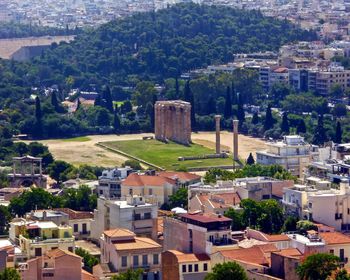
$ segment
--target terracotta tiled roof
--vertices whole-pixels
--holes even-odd
[[[57,258],[68,255],[79,258],[81,258],[81,257],[69,251],[58,249],[54,249],[46,252],[46,256],[50,258]]]
[[[175,179],[177,178],[182,181],[187,181],[200,180],[201,176],[192,173],[186,172],[175,172],[166,171],[162,172],[158,172],[159,176],[166,177],[174,180]]]
[[[272,242],[285,241],[289,241],[290,239],[287,235],[283,234],[279,234],[271,235],[265,234],[265,236],[267,240],[267,241]]]
[[[280,255],[288,257],[299,257],[303,255],[298,249],[294,248],[286,248],[288,249],[283,249],[279,251],[273,253]]]
[[[330,244],[328,245],[335,244],[350,244],[350,237],[343,234],[339,232],[321,232],[323,233],[319,233],[320,237],[325,240],[326,244]]]
[[[173,253],[176,257],[179,263],[184,263],[189,262],[194,263],[192,262],[210,261],[210,257],[206,254],[186,254],[182,252],[175,250],[169,250],[169,252]]]
[[[236,260],[254,264],[265,265],[266,267],[269,263],[268,259],[266,258],[262,249],[254,246],[254,247],[242,249],[224,250],[220,252],[223,256],[232,260]]]
[[[273,252],[278,251],[278,248],[273,244],[270,243],[268,244],[255,245],[252,247],[257,247],[259,248],[265,253]]]
[[[115,228],[117,229],[112,229],[104,231],[104,234],[109,237],[134,237],[135,235],[135,233],[127,229],[121,228]]]
[[[180,217],[203,223],[221,222],[225,222],[232,221],[231,219],[223,216],[218,217],[220,216],[205,214],[200,213],[192,214],[189,213],[185,214],[181,214],[179,215]]]
[[[217,194],[213,195],[210,199],[211,202],[214,206],[216,208],[224,207],[225,206],[229,207],[233,205],[237,205],[240,204],[240,198],[238,194],[234,192],[230,192],[232,193],[227,193]]]
[[[140,175],[136,173],[131,173],[122,183],[122,185],[127,186],[133,187],[148,186],[153,186],[158,187],[156,186],[162,187],[167,183],[174,185],[176,184],[175,180],[170,179],[166,177],[158,176],[144,175]]]
[[[118,251],[139,250],[150,249],[161,249],[162,247],[161,245],[149,238],[139,237],[134,237],[134,239],[133,240],[114,243],[115,249]]]
[[[69,208],[57,208],[52,210],[60,211],[64,213],[68,214],[69,218],[69,220],[82,219],[91,219],[93,218],[93,214],[92,212],[82,211],[76,211]]]
[[[82,280],[97,280],[99,279],[88,272],[82,269]]]

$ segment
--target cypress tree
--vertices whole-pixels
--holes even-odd
[[[252,153],[250,153],[247,159],[246,163],[247,165],[251,165],[255,164],[255,161],[253,156]]]
[[[146,106],[146,107],[145,111],[147,116],[150,118],[151,129],[153,132],[154,128],[154,122],[155,118],[154,107],[151,102],[148,102]]]
[[[195,130],[196,126],[195,114],[194,97],[192,92],[190,88],[190,84],[189,81],[187,81],[185,87],[184,93],[184,97],[185,101],[189,102],[191,105],[191,126],[192,130]]]
[[[335,141],[334,142],[338,144],[341,144],[342,142],[342,131],[341,124],[338,120],[337,122],[336,131],[335,137]]]
[[[232,117],[232,107],[231,92],[230,87],[227,87],[225,102],[225,105],[224,116],[227,120],[228,119],[231,117]]]
[[[256,111],[253,115],[251,122],[251,123],[255,125],[259,123],[259,117],[257,112]]]
[[[234,84],[234,82],[232,82],[231,89],[231,93],[232,97],[231,104],[233,105],[237,104],[237,95],[235,91]]]
[[[243,104],[238,104],[237,113],[237,118],[240,122],[239,124],[241,125],[245,120],[245,113],[244,109]]]
[[[304,133],[306,133],[306,127],[305,123],[303,119],[300,119],[298,123],[297,130],[297,134]]]
[[[217,113],[216,112],[216,102],[213,96],[210,96],[207,103],[206,110],[206,111],[208,115],[213,114]]]
[[[81,105],[81,102],[79,96],[77,99],[76,107],[76,111],[80,109]]]
[[[54,108],[54,109],[56,112],[60,112],[60,107],[57,97],[56,92],[54,91],[51,96],[51,104]]]
[[[103,95],[102,96],[104,100],[104,107],[111,112],[113,112],[113,101],[110,89],[108,85],[106,86],[105,87],[103,91]]]
[[[115,106],[114,114],[113,125],[115,133],[117,133],[121,131],[121,124],[118,112],[119,111],[118,109],[118,105]]]
[[[323,145],[327,140],[326,132],[325,132],[323,120],[323,115],[321,114],[318,118],[318,123],[315,129],[312,141],[313,144],[318,145]]]
[[[265,119],[264,128],[265,130],[269,130],[269,129],[273,128],[274,123],[275,121],[272,115],[271,106],[270,104],[269,104],[266,110]]]
[[[38,96],[37,96],[35,100],[35,113],[36,121],[35,136],[38,137],[42,137],[43,132],[42,121],[42,117],[41,102]]]
[[[281,127],[281,131],[285,133],[285,134],[289,134],[290,129],[289,125],[288,116],[287,112],[284,112],[282,118]]]
[[[101,95],[99,94],[98,94],[94,102],[94,106],[101,106],[101,108],[103,104]]]

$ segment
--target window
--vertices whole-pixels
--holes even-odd
[[[186,273],[186,265],[182,265],[182,272],[185,273]]]
[[[100,190],[99,193],[101,195],[103,195],[103,190]]]
[[[194,271],[197,272],[198,272],[198,264],[195,264],[194,267]]]
[[[68,247],[68,251],[73,252],[73,247]]]
[[[78,224],[74,224],[74,232],[78,232]]]
[[[133,258],[133,265],[134,267],[138,267],[139,265],[139,256],[138,255],[134,255]]]
[[[159,255],[157,254],[153,254],[153,264],[159,264]]]
[[[54,273],[43,273],[43,277],[54,277]]]
[[[149,212],[145,213],[144,214],[144,219],[151,219],[151,213]]]
[[[130,187],[129,191],[129,195],[132,195],[133,193],[133,191]]]
[[[340,260],[343,261],[344,261],[344,249],[340,249],[339,256]]]
[[[189,265],[188,267],[188,271],[191,272],[192,272],[192,265]]]
[[[122,256],[121,261],[122,259],[122,267],[126,267],[127,265],[127,256]]]
[[[332,248],[330,251],[330,254],[334,255],[334,250]]]
[[[141,215],[139,214],[134,214],[134,220],[141,220]]]
[[[153,195],[153,190],[151,189],[148,190],[149,195]]]
[[[148,255],[143,255],[142,258],[142,264],[143,266],[147,266],[148,264]]]
[[[203,271],[207,271],[208,269],[208,265],[209,264],[205,263],[203,265]]]

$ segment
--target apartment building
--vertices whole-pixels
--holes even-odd
[[[104,231],[107,230],[117,228],[126,228],[136,233],[154,238],[157,236],[157,211],[158,209],[157,204],[146,203],[144,198],[139,196],[129,196],[122,200],[117,200],[107,199],[103,197],[98,198],[97,205],[97,209],[94,210],[94,217],[91,226],[91,236],[94,240],[98,240]]]
[[[175,250],[170,250],[162,253],[162,262],[163,280],[190,280],[194,279],[199,280],[204,280],[204,279],[208,272],[211,272],[211,266],[210,257],[206,254],[186,254],[182,252]]]
[[[327,71],[318,71],[316,75],[316,84],[315,88],[318,93],[324,95],[325,95],[329,94],[331,90],[334,85],[340,85],[342,89],[342,90],[346,90],[350,85],[350,70],[344,70],[343,68],[339,67],[335,67],[331,68]]]
[[[173,194],[176,190],[178,188],[176,180],[166,177],[155,175],[141,175],[136,173],[132,173],[122,182],[121,187],[121,194],[123,198],[129,195],[136,195],[144,197],[148,201],[152,203],[156,203],[160,206],[168,202],[169,196]]]
[[[91,224],[93,217],[93,213],[84,211],[77,211],[67,208],[56,208],[58,209],[46,210],[34,210],[26,214],[27,219],[33,220],[44,221],[51,221],[58,225],[62,225],[62,224],[71,226],[73,230],[73,234],[76,239],[89,238],[91,231]]]
[[[101,175],[98,179],[97,194],[99,196],[103,196],[106,198],[120,198],[121,196],[121,181],[128,177],[128,175],[132,173],[132,168],[128,167],[124,167],[126,168],[117,168],[110,170],[104,170]]]
[[[46,252],[45,255],[38,257],[29,260],[25,263],[20,264],[19,269],[21,275],[21,279],[28,280],[44,280],[48,279],[53,280],[98,280],[87,272],[82,269],[82,258],[79,256],[67,251],[59,249],[55,249]]]
[[[162,246],[153,240],[145,237],[139,237],[130,230],[121,228],[104,231],[100,239],[101,255],[101,264],[107,264],[112,268],[113,272],[124,272],[129,269],[133,269],[142,268],[144,274],[142,279],[153,280],[161,279],[161,258]],[[93,273],[95,275],[102,272],[97,270]]]
[[[311,187],[303,185],[296,184],[291,188],[285,188],[284,191],[282,202],[282,206],[284,210],[284,212],[288,214],[289,215],[295,216],[302,219],[308,219],[307,209],[308,207],[308,194],[312,192],[316,192],[318,190]]]
[[[304,141],[304,138],[298,135],[289,135],[284,137],[283,141],[280,141],[267,143],[268,149],[264,151],[256,151],[257,164],[270,165],[277,164],[283,166],[286,170],[290,171],[294,175],[300,177],[303,175],[303,171],[308,165],[311,161],[313,157],[317,153],[312,146]]]
[[[75,247],[75,240],[73,234],[73,229],[67,225],[57,225],[51,221],[33,221],[20,218],[16,218],[10,223],[9,236],[10,240],[20,247],[23,258],[29,259],[40,256],[53,249],[60,248],[58,249],[67,250],[73,252]]]
[[[182,214],[172,217],[164,217],[164,241],[163,245],[165,250],[177,250],[186,253],[194,253],[196,254],[205,253],[209,255],[214,252],[228,248],[237,247],[231,237],[231,230],[230,228],[232,220],[226,217],[200,213],[194,214]]]

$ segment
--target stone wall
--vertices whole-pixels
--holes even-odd
[[[155,105],[155,139],[162,141],[173,141],[181,144],[188,145],[191,143],[191,107],[190,103],[179,100],[175,100],[171,101],[157,101]]]

